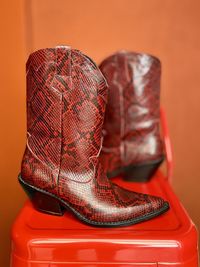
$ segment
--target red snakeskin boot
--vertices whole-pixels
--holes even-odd
[[[112,177],[121,173],[125,179],[131,181],[147,181],[155,172],[163,160],[163,145],[161,140],[159,128],[160,114],[160,108],[159,104],[160,96],[160,82],[161,66],[160,62],[157,58],[150,55],[124,51],[120,51],[104,60],[100,65],[100,69],[107,80],[109,87],[108,98],[104,126],[104,140],[101,155],[101,160],[105,170],[108,172],[108,177]]]
[[[79,51],[66,47],[58,47],[39,50],[31,54],[27,63],[27,107],[28,117],[27,124],[28,136],[26,148],[23,159],[19,181],[32,200],[35,207],[40,211],[55,215],[62,215],[67,208],[79,219],[88,224],[96,226],[117,226],[134,224],[154,217],[166,211],[169,207],[168,203],[158,197],[132,192],[119,187],[108,179],[101,166],[99,158],[102,136],[102,128],[107,96],[107,86],[104,78],[97,66],[86,56]]]

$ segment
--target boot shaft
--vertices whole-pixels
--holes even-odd
[[[161,66],[159,59],[150,55],[137,53],[133,52],[121,51],[109,57],[101,63],[100,68],[102,72],[107,80],[109,88],[108,93],[108,103],[106,110],[104,125],[104,135],[103,152],[102,157],[112,154],[109,158],[113,158],[114,165],[118,166],[131,163],[132,162],[138,163],[155,158],[163,153],[162,142],[160,138],[159,126],[160,114],[160,88]]]
[[[27,62],[27,128],[28,134],[27,145],[22,164],[22,173],[24,177],[29,177],[31,173],[35,173],[33,176],[47,177],[52,178],[55,187],[58,180],[58,176],[79,180],[84,182],[89,179],[94,175],[95,159],[98,156],[101,145],[101,136],[103,120],[107,95],[107,86],[104,77],[93,62],[79,51],[65,47],[56,47],[58,48],[45,49],[37,51],[31,54]]]
[[[101,70],[108,82],[109,87],[108,96],[108,103],[105,117],[104,128],[108,134],[117,134],[119,139],[119,135],[123,138],[133,130],[147,130],[159,122],[160,96],[160,88],[161,66],[160,61],[156,58],[149,55],[123,51],[118,53],[117,53],[103,61],[100,67]]]

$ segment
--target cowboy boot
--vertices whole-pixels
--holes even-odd
[[[49,214],[60,215],[68,208],[78,219],[88,224],[96,226],[116,226],[134,224],[154,217],[166,211],[169,207],[167,202],[158,197],[128,191],[115,185],[108,179],[101,166],[99,156],[101,146],[103,121],[107,96],[107,86],[104,78],[96,65],[87,57],[79,51],[66,47],[58,47],[39,50],[31,54],[27,63],[27,109],[28,117],[27,124],[28,136],[26,148],[23,158],[19,181],[32,200],[36,209]]]
[[[160,98],[160,85],[161,65],[159,59],[150,55],[124,51],[120,51],[104,60],[100,65],[100,69],[107,80],[109,88],[108,93],[108,103],[106,109],[105,119],[103,128],[104,136],[104,140],[101,155],[102,164],[107,172],[109,178],[117,175],[122,174],[125,179],[131,181],[147,181],[155,172],[163,160],[163,144],[160,135],[159,127],[160,115],[160,108],[159,104]]]

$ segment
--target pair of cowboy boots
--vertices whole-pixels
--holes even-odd
[[[159,215],[168,210],[169,206],[168,202],[159,197],[130,191],[118,186],[108,178],[117,174],[123,174],[125,178],[135,179],[138,173],[142,179],[148,179],[159,165],[163,157],[162,145],[159,134],[159,86],[160,64],[158,60],[152,56],[134,53],[120,52],[107,59],[101,64],[99,69],[91,59],[79,51],[68,47],[58,47],[38,50],[30,55],[26,65],[27,69],[27,129],[28,133],[26,149],[23,158],[19,181],[31,199],[36,209],[49,214],[62,215],[68,209],[80,220],[90,225],[111,227],[135,224],[152,218]]]

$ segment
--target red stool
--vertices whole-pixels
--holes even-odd
[[[118,177],[113,180],[117,183],[134,190],[163,197],[170,202],[170,210],[166,213],[149,221],[132,226],[115,228],[97,228],[85,225],[77,220],[71,213],[67,213],[62,217],[58,217],[44,214],[37,211],[33,208],[31,202],[27,201],[15,221],[12,228],[12,238],[11,267],[33,267],[80,266],[94,267],[97,266],[115,266],[128,267],[157,266],[198,267],[197,232],[195,227],[188,215],[173,192],[169,183],[169,179],[172,173],[172,158],[170,142],[168,135],[164,113],[161,110],[162,125],[166,149],[168,172],[167,177],[158,171],[150,182],[146,183],[127,183]]]

